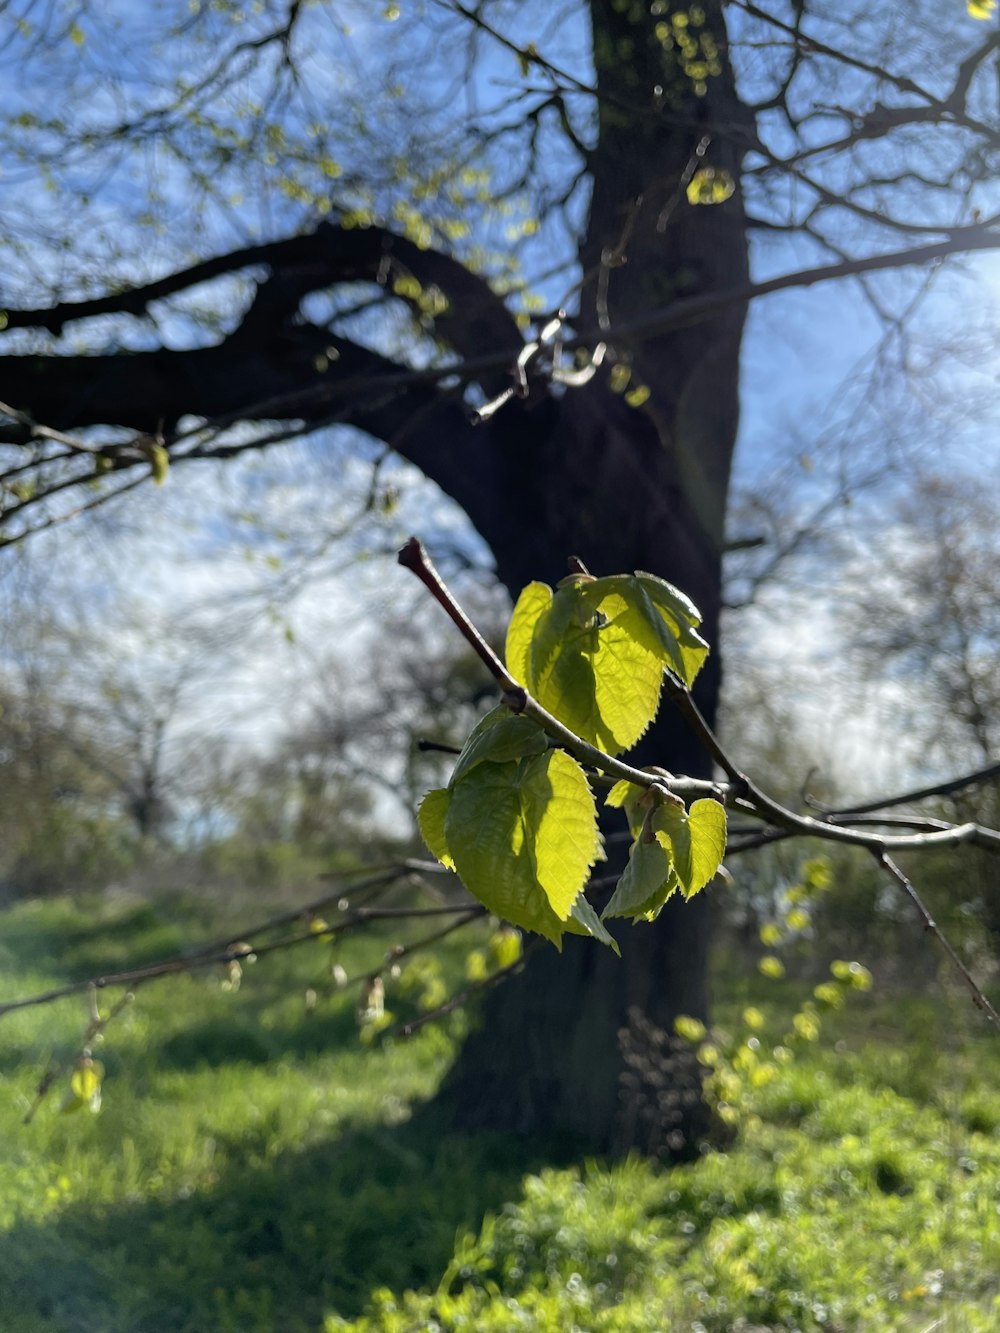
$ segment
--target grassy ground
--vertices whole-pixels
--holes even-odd
[[[0,1327],[7,1333],[147,1333],[318,1329],[617,1330],[892,1330],[943,1333],[1000,1329],[1000,1040],[981,1032],[958,1000],[859,996],[825,1022],[819,1042],[798,1042],[788,1063],[773,1060],[804,988],[757,978],[727,981],[720,1011],[741,1114],[739,1137],[729,1150],[672,1171],[632,1161],[612,1169],[560,1160],[554,1146],[445,1133],[419,1105],[432,1093],[452,1053],[449,1036],[432,1027],[410,1042],[370,1047],[360,1042],[353,996],[324,997],[307,1013],[303,994],[329,974],[330,949],[321,942],[247,966],[240,990],[223,990],[221,969],[146,985],[110,1028],[98,1055],[106,1068],[101,1112],[62,1113],[70,1065],[27,1126],[21,1123],[49,1058],[71,1062],[89,1018],[83,997],[0,1018]],[[158,904],[23,904],[0,916],[0,999],[169,953],[196,936],[217,933],[217,913],[180,900]],[[349,972],[372,962],[372,947],[347,941],[336,959]],[[444,964],[457,977],[468,945],[455,945]]]

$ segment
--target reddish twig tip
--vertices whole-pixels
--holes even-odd
[[[397,555],[397,563],[405,568],[416,571],[426,568],[427,562],[426,552],[422,542],[415,536],[411,536],[400,549]]]

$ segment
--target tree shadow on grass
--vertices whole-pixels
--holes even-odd
[[[6,1235],[0,1254],[0,1328],[27,1333],[189,1333],[317,1329],[327,1313],[359,1314],[376,1286],[396,1290],[437,1284],[452,1254],[457,1231],[478,1229],[484,1213],[520,1196],[521,1176],[546,1164],[573,1160],[572,1145],[521,1140],[497,1134],[466,1136],[447,1129],[431,1103],[401,1126],[348,1126],[337,1138],[245,1167],[232,1144],[213,1188],[186,1198],[143,1199],[117,1209],[72,1203],[49,1225],[22,1224]]]
[[[306,1059],[337,1049],[355,1049],[358,1041],[358,1021],[352,1006],[341,1004],[319,1012],[265,1025],[255,1021],[255,1010],[247,1009],[236,1016],[221,1014],[192,1023],[161,1041],[155,1055],[157,1069],[185,1072],[201,1067],[218,1068],[237,1061],[261,1066],[280,1057]]]
[[[4,915],[0,943],[22,963],[27,959],[47,964],[54,959],[58,960],[59,971],[69,979],[84,979],[128,968],[145,966],[177,952],[185,944],[185,926],[189,924],[190,910],[182,903],[174,907],[173,915],[158,904],[143,902],[120,907],[114,917],[95,911],[92,920],[79,913],[71,917],[65,904],[59,899],[45,912],[20,918]]]

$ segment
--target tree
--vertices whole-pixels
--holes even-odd
[[[907,735],[911,752],[932,754],[942,767],[964,766],[979,771],[982,780],[951,795],[942,812],[997,825],[1000,808],[1000,686],[996,666],[1000,642],[1000,604],[997,597],[996,471],[988,464],[973,475],[921,475],[897,505],[866,586],[857,592],[849,631],[858,665],[882,688],[891,690],[890,705],[899,716],[898,729]],[[963,863],[963,873],[956,877],[953,866],[942,868],[939,917],[982,923],[995,950],[1000,937],[1000,901],[992,862],[972,851]]]
[[[455,753],[492,693],[466,654],[456,655],[451,642],[433,644],[420,623],[395,619],[384,627],[394,645],[391,655],[377,655],[363,677],[350,673],[337,656],[304,654],[292,676],[289,690],[299,705],[257,752],[229,758],[228,780],[208,782],[207,798],[224,793],[223,813],[203,848],[211,868],[225,868],[230,879],[272,881],[280,870],[304,881],[337,868],[385,862],[412,848],[415,812],[426,791],[447,776],[445,760]]]
[[[530,578],[559,579],[571,554],[599,573],[645,568],[678,582],[703,611],[705,637],[717,644],[728,488],[739,417],[739,356],[748,301],[771,292],[854,275],[879,318],[894,319],[899,299],[876,286],[879,272],[915,271],[900,304],[912,306],[939,260],[1000,244],[982,181],[997,135],[987,65],[998,43],[957,6],[943,19],[937,6],[763,8],[750,0],[672,7],[663,0],[595,0],[548,15],[518,4],[437,0],[424,10],[388,5],[385,18],[399,21],[404,114],[381,122],[349,81],[339,102],[313,57],[333,7],[270,3],[238,31],[226,6],[200,9],[162,41],[166,54],[148,89],[124,88],[121,114],[99,102],[76,122],[31,106],[11,120],[41,155],[56,191],[82,193],[80,153],[113,171],[160,145],[179,181],[203,202],[187,260],[179,208],[162,185],[151,222],[167,226],[163,263],[147,281],[134,245],[109,287],[83,272],[94,242],[69,220],[44,214],[79,257],[65,292],[9,304],[0,374],[6,533],[14,540],[198,459],[227,458],[333,424],[357,428],[417,467],[457,502],[492,551],[498,576],[514,594]],[[700,899],[626,939],[626,965],[574,941],[532,963],[522,981],[494,993],[481,1039],[470,1042],[451,1083],[465,1120],[572,1130],[600,1149],[615,1143],[622,1032],[630,1010],[662,1029],[681,1011],[704,1016],[708,904]],[[559,312],[531,323],[517,275],[489,260],[497,212],[527,197],[533,205],[520,255],[531,276],[556,269]],[[647,734],[635,759],[707,776],[710,764],[686,726],[668,713]],[[210,244],[213,231],[232,233],[239,208],[222,197],[240,175],[262,189],[261,239],[226,250]],[[711,722],[721,675],[717,653],[698,679],[697,700]],[[85,7],[68,35],[82,50],[96,47],[101,18]],[[105,320],[111,339],[76,350],[66,339]],[[752,283],[749,242],[758,236],[760,260],[784,271]],[[215,282],[212,322],[198,319],[197,291]],[[32,59],[44,58],[55,37],[29,33]],[[240,78],[250,90],[244,115],[229,96]],[[495,66],[512,91],[486,93]],[[87,76],[81,65],[66,84],[78,98]],[[468,51],[464,69],[437,52]],[[56,270],[51,246],[40,267]]]
[[[137,852],[128,821],[120,816],[116,789],[105,768],[107,743],[72,704],[72,691],[67,688],[65,662],[58,660],[59,631],[50,616],[36,610],[34,617],[7,617],[0,669],[0,825],[3,854],[0,858],[0,886],[5,897],[90,888],[128,869]]]
[[[920,698],[906,698],[912,729],[941,753],[956,754],[971,765],[988,763],[996,756],[1000,732],[1000,686],[995,667],[1000,638],[1000,617],[996,581],[996,473],[987,467],[973,476],[920,476],[911,493],[903,498],[881,544],[881,560],[857,598],[855,644],[865,667],[893,680],[920,682]]]

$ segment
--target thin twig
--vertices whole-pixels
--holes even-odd
[[[875,859],[881,867],[885,869],[910,900],[919,914],[926,930],[933,935],[969,990],[974,1004],[996,1028],[1000,1029],[1000,1014],[985,995],[959,954],[941,930],[920,897],[912,883],[899,867],[884,853],[875,852]]]
[[[761,789],[735,764],[703,717],[689,691],[678,682],[668,678],[667,691],[672,700],[685,717],[706,750],[731,781],[720,787],[728,804],[785,832],[864,847],[872,852],[919,850],[940,846],[952,847],[968,843],[1000,854],[1000,832],[972,822],[948,825],[944,828],[909,835],[867,834],[860,830],[797,814],[780,804]],[[664,779],[664,786],[672,785]]]
[[[394,1036],[410,1037],[426,1025],[439,1020],[466,1004],[475,996],[505,981],[522,970],[528,956],[538,941],[531,941],[517,960],[487,977],[470,985],[437,1008],[419,1017],[390,1030],[388,1035]]]
[[[71,995],[121,986],[132,987],[141,982],[171,975],[179,975],[203,968],[243,961],[288,949],[311,940],[335,938],[354,931],[365,925],[382,920],[407,920],[474,911],[479,914],[485,909],[471,909],[468,903],[426,908],[387,908],[359,907],[334,924],[317,929],[309,928],[263,943],[247,942],[280,927],[309,917],[344,896],[341,890],[248,927],[234,930],[225,937],[226,943],[211,942],[190,953],[169,958],[141,967],[90,977],[29,996],[0,1004],[0,1018],[10,1013],[47,1004]],[[393,870],[366,882],[363,888],[385,887],[413,871],[414,862],[404,862]]]
[[[904,804],[914,803],[926,799],[952,795],[971,786],[1000,777],[1000,762],[994,762],[986,766],[947,780],[887,797],[822,812],[827,817],[849,817],[871,813]]]
[[[450,910],[461,912],[460,917],[433,933],[423,937],[409,945],[394,947],[378,967],[348,977],[340,982],[336,989],[343,990],[352,986],[369,984],[384,973],[387,968],[396,965],[404,958],[439,942],[471,922],[483,918],[487,913],[487,909],[478,903],[471,906],[467,904]]]

